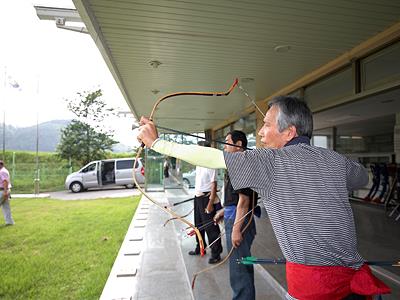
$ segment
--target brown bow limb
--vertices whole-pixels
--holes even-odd
[[[133,169],[133,176],[134,182],[139,191],[150,201],[164,211],[187,225],[192,228],[198,238],[200,247],[200,252],[201,256],[204,256],[204,242],[201,235],[199,230],[191,223],[185,219],[178,215],[178,214],[159,203],[158,201],[154,199],[143,190],[138,183],[136,178],[135,169]],[[141,153],[144,148],[140,147],[135,158],[134,166],[136,166],[139,157],[140,157]]]
[[[168,94],[158,99],[153,108],[149,117],[150,120],[152,120],[156,109],[161,102],[169,98],[179,96],[189,96],[187,95],[196,96],[228,96],[232,91],[238,83],[238,79],[235,79],[234,83],[231,86],[227,91],[223,92],[180,92]]]
[[[177,214],[173,211],[162,205],[145,192],[140,186],[137,181],[135,172],[135,168],[133,166],[133,176],[134,182],[140,192],[150,201],[167,213],[168,213],[185,224],[192,228],[196,235],[198,239],[200,247],[200,252],[201,256],[204,256],[204,242],[200,233],[196,226]],[[184,92],[172,93],[162,97],[158,99],[154,106],[148,119],[153,120],[154,114],[159,104],[166,99],[178,96],[186,96],[190,95],[195,96],[228,96],[234,88],[238,83],[238,79],[235,79],[234,83],[231,86],[228,91],[224,92]],[[134,166],[136,166],[138,160],[144,148],[144,144],[142,143],[137,152],[135,159]]]
[[[164,228],[169,222],[178,219],[175,217],[171,217],[173,218],[169,218],[163,225]],[[184,218],[188,216],[193,212],[194,208],[192,209],[187,213],[183,215],[180,216],[180,218]]]

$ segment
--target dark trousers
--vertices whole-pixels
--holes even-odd
[[[366,296],[354,294],[352,294],[343,299],[344,300],[362,300],[366,299]]]
[[[254,272],[254,269],[252,265],[237,264],[237,259],[244,257],[251,256],[251,246],[256,234],[256,230],[254,220],[252,222],[243,234],[243,239],[239,247],[235,249],[229,259],[229,269],[230,283],[232,291],[232,300],[255,300]],[[232,246],[232,242],[231,238],[232,234],[233,226],[235,219],[225,219],[224,220],[225,225],[227,248],[228,254]],[[249,220],[247,216],[243,226],[245,226]]]
[[[204,242],[204,248],[207,245],[205,239],[205,233],[207,233],[208,241],[209,244],[213,243],[220,235],[220,229],[218,225],[213,223],[207,224],[212,221],[216,213],[215,209],[211,214],[206,214],[205,210],[209,201],[209,195],[199,197],[195,197],[194,202],[194,222],[196,227],[200,227],[204,225],[207,226],[203,229],[199,230],[201,235]],[[211,253],[214,258],[219,256],[222,251],[221,239],[217,240],[211,247]],[[200,250],[199,242],[197,236],[196,237],[197,245],[195,250]]]
[[[343,299],[344,300],[363,300],[367,299],[367,297],[362,295],[354,294],[352,294]],[[374,300],[382,300],[382,296],[380,295],[376,295],[371,298]]]

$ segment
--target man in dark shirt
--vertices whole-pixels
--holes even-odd
[[[254,274],[254,270],[252,265],[237,264],[237,259],[244,257],[251,256],[250,249],[256,233],[256,229],[255,224],[248,213],[252,209],[255,204],[252,200],[257,202],[257,197],[252,190],[247,188],[236,191],[234,190],[230,181],[228,172],[226,170],[224,181],[224,209],[217,213],[214,219],[217,222],[224,217],[225,230],[226,234],[227,249],[228,254],[234,246],[233,252],[229,259],[229,266],[230,284],[233,292],[232,299],[237,300],[241,299],[246,300],[255,299]],[[227,134],[225,141],[230,144],[224,146],[224,151],[232,153],[242,151],[247,147],[247,140],[245,132],[235,130]],[[234,144],[238,146],[230,146]]]

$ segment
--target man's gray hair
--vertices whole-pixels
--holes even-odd
[[[279,133],[286,129],[290,126],[294,126],[296,128],[298,136],[306,136],[310,138],[312,137],[313,127],[313,119],[311,111],[307,105],[304,101],[296,97],[286,96],[276,96],[269,102],[268,107],[277,106],[279,110],[277,118],[277,122]]]

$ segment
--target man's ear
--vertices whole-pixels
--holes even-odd
[[[287,141],[289,141],[298,136],[296,127],[292,125],[287,128],[287,133],[286,138],[287,136]]]
[[[243,141],[239,140],[234,144],[237,145],[238,147],[242,147],[242,142]]]

